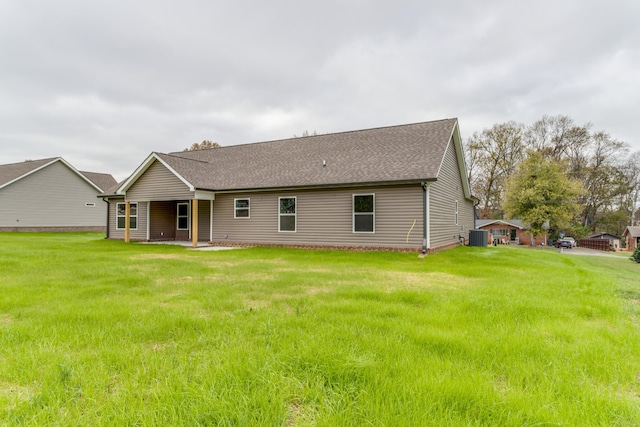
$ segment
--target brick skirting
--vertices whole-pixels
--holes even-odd
[[[106,226],[58,226],[56,227],[0,227],[0,232],[106,232]]]

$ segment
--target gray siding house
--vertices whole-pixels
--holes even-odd
[[[230,245],[268,245],[376,248],[431,251],[457,245],[468,239],[468,231],[474,227],[474,199],[470,194],[457,118],[438,121],[224,147],[189,152],[151,153],[129,178],[103,197],[109,202],[108,238],[147,241],[162,240],[189,240],[195,246],[199,242]]]
[[[80,172],[63,159],[59,157],[0,165],[0,231],[104,231],[107,212],[107,204],[97,198],[104,190],[114,186],[116,182],[112,175],[89,172]]]

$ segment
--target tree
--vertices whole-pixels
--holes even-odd
[[[196,143],[192,144],[189,148],[186,148],[182,151],[194,151],[206,149],[216,148],[220,147],[220,144],[216,142],[213,142],[209,140],[204,140],[200,143]]]
[[[638,206],[640,203],[640,152],[634,152],[621,167],[621,171],[628,189],[628,192],[624,195],[623,206],[627,210],[629,217],[628,225],[636,225],[638,218],[635,218],[636,213],[640,213]]]
[[[505,194],[504,208],[507,215],[513,218],[519,218],[528,225],[533,238],[543,233],[548,223],[551,228],[568,228],[581,209],[577,199],[583,192],[581,184],[577,181],[569,179],[565,173],[566,165],[562,163],[546,159],[541,152],[530,152],[528,158],[522,162],[514,175],[509,179]]]
[[[556,160],[571,157],[581,150],[589,141],[589,133],[590,123],[580,127],[575,125],[573,119],[565,115],[549,116],[545,115],[527,128],[525,139],[527,147],[531,150],[543,153],[544,157]]]
[[[502,204],[504,185],[524,156],[524,152],[522,139],[524,131],[524,125],[513,122],[508,122],[501,124],[495,124],[491,129],[485,129],[480,133],[476,132],[465,142],[466,159],[469,166],[469,176],[473,194],[480,199],[480,218],[491,218],[502,213]]]
[[[600,215],[619,207],[621,195],[627,194],[630,190],[625,184],[625,180],[620,166],[622,158],[626,158],[628,150],[626,144],[611,138],[608,133],[600,131],[592,134],[589,149],[589,157],[582,174],[581,179],[586,190],[581,218],[581,223],[595,231],[595,226]]]
[[[633,254],[630,258],[632,260],[638,263],[640,263],[640,246],[637,246]]]
[[[304,130],[301,136],[299,136],[295,134],[294,133],[293,138],[307,137],[312,136],[317,136],[318,134],[316,130],[314,130],[311,134],[308,130]]]

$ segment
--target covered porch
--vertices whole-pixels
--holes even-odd
[[[213,198],[205,199],[196,198],[188,200],[147,201],[146,202],[125,200],[124,205],[118,208],[118,223],[124,225],[124,239],[126,243],[132,240],[142,240],[148,242],[161,242],[165,241],[182,242],[189,242],[192,247],[203,246],[202,241],[206,244],[212,240]]]

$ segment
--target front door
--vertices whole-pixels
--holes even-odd
[[[511,229],[510,232],[510,239],[511,241],[515,241],[517,236],[517,230],[515,229]]]

